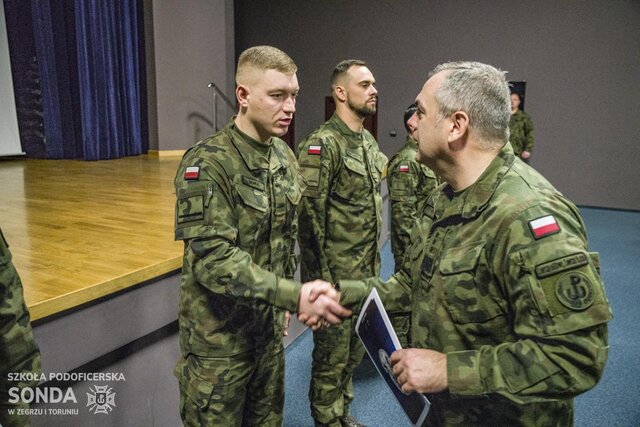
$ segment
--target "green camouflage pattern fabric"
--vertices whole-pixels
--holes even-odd
[[[407,135],[406,144],[390,159],[387,179],[391,209],[391,245],[395,263],[395,272],[401,270],[403,255],[410,244],[410,234],[421,207],[438,184],[438,180],[434,172],[416,160],[417,142]]]
[[[178,376],[184,379],[181,383],[180,413],[186,427],[216,426],[281,426],[283,422],[284,377],[285,361],[284,351],[278,340],[273,340],[265,348],[253,350],[247,353],[225,357],[196,357],[191,355],[181,361],[176,369]],[[254,376],[254,371],[260,374]]]
[[[456,194],[446,185],[440,186],[425,205],[421,220],[412,233],[412,243],[403,262],[403,269],[386,282],[376,278],[360,281],[340,281],[341,303],[358,308],[372,286],[377,287],[388,311],[403,307],[410,295],[412,322],[411,339],[414,347],[431,349],[447,353],[448,392],[429,396],[433,403],[427,425],[573,425],[573,397],[595,386],[602,374],[608,354],[607,323],[612,317],[599,272],[598,254],[588,251],[584,224],[577,208],[539,174],[515,156],[508,144],[474,185]],[[559,227],[536,238],[531,223],[550,214]]]
[[[438,186],[438,180],[434,172],[416,160],[417,142],[408,135],[405,144],[389,161],[387,180],[389,192],[391,215],[391,225],[390,234],[392,251],[395,263],[395,271],[397,272],[401,269],[403,256],[410,243],[410,233],[417,219],[420,208],[426,201],[429,195]],[[408,336],[410,324],[410,320],[408,315],[391,316],[391,322],[403,348],[408,346]]]
[[[300,144],[298,158],[300,167],[308,185],[303,194],[299,215],[300,227],[299,240],[301,252],[301,275],[303,282],[320,278],[333,283],[342,278],[364,278],[380,274],[380,259],[378,243],[381,230],[382,198],[380,192],[380,185],[387,162],[386,156],[380,151],[374,138],[366,129],[359,133],[352,131],[335,113],[330,119],[313,132]],[[353,400],[352,373],[364,355],[364,349],[354,332],[355,320],[347,320],[340,325],[318,331],[314,335],[314,344],[310,395],[312,415],[316,421],[332,425],[339,425],[337,418],[349,414],[349,403]]]
[[[24,402],[10,403],[9,389],[16,386],[21,390],[27,387],[33,388],[37,385],[37,381],[9,381],[9,374],[31,373],[33,378],[39,377],[41,373],[41,361],[39,349],[34,339],[28,309],[24,300],[22,282],[12,262],[12,257],[9,247],[0,229],[0,425],[8,427],[30,425],[29,417],[25,415],[10,414],[8,410],[29,409],[29,404]]]
[[[199,389],[192,382],[202,380],[210,385],[224,384],[236,372],[227,373],[227,368],[192,370],[193,375],[186,375],[181,367],[192,358],[223,358],[237,359],[238,355],[253,359],[253,366],[267,371],[256,370],[246,391],[254,390],[254,381],[273,375],[268,364],[260,364],[252,354],[275,358],[282,348],[285,309],[296,313],[301,284],[292,280],[297,264],[294,248],[297,235],[297,209],[305,184],[294,155],[282,140],[273,137],[267,145],[254,140],[237,129],[232,119],[223,130],[200,142],[186,152],[178,169],[175,181],[176,199],[175,239],[184,241],[184,250],[179,309],[180,344],[182,356],[176,371],[183,390],[194,404],[204,401],[200,395],[190,396],[191,391]],[[261,394],[278,393],[274,399],[282,405],[283,397],[276,381],[271,381],[273,388],[262,389]],[[245,411],[262,411],[250,405],[261,403],[251,397],[246,403]],[[284,370],[278,369],[277,376],[284,376]],[[275,406],[272,411],[282,413]]]
[[[532,120],[528,114],[519,109],[515,113],[510,116],[509,129],[510,127],[510,140],[514,153],[519,157],[523,151],[532,152],[534,143],[534,129]]]

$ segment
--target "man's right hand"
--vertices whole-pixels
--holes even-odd
[[[315,280],[315,281],[304,283],[301,289],[298,312],[298,319],[314,330],[318,329],[325,324],[338,324],[342,322],[342,318],[351,316],[351,311],[343,307],[338,303],[340,298],[339,293],[335,290],[331,284],[322,280]]]

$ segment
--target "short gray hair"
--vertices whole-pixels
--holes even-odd
[[[446,70],[448,73],[436,94],[436,101],[438,105],[438,115],[445,118],[457,111],[464,111],[469,117],[469,129],[477,134],[481,141],[481,148],[494,149],[503,145],[509,140],[509,122],[511,114],[509,85],[505,78],[506,72],[497,69],[492,66],[476,62],[451,62],[438,65],[429,73],[429,77]]]

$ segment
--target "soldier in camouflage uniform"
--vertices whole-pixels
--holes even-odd
[[[417,123],[415,116],[417,107],[413,103],[404,113],[404,125],[408,133],[404,147],[395,154],[389,162],[387,181],[389,190],[389,196],[391,207],[391,245],[395,263],[395,269],[396,273],[401,270],[403,256],[410,243],[410,234],[418,216],[419,209],[439,182],[433,171],[416,161],[417,145],[416,137]],[[395,315],[390,318],[402,347],[407,347],[410,321],[410,315]]]
[[[283,52],[270,46],[257,46],[242,53],[238,62],[236,95],[241,110],[223,130],[200,142],[186,152],[175,176],[176,204],[175,239],[184,241],[184,257],[180,294],[179,315],[181,358],[175,370],[180,384],[182,420],[190,426],[281,426],[283,421],[284,383],[284,357],[282,337],[288,325],[288,311],[314,311],[328,322],[338,321],[325,308],[342,315],[336,302],[325,297],[325,306],[310,306],[305,293],[315,284],[302,285],[292,280],[296,267],[294,245],[297,235],[297,209],[305,185],[293,153],[279,137],[286,133],[295,109],[295,98],[299,90],[295,63]],[[330,284],[317,282],[319,286],[336,299],[337,294]]]
[[[608,354],[607,323],[612,317],[599,272],[598,254],[588,251],[584,224],[576,207],[539,174],[516,157],[508,144],[509,94],[503,71],[478,63],[450,63],[437,66],[417,98],[419,161],[432,168],[444,182],[426,202],[421,220],[412,232],[412,243],[403,262],[403,269],[385,283],[378,279],[339,282],[343,305],[360,304],[373,286],[377,287],[388,311],[404,307],[406,296],[411,295],[413,348],[393,352],[390,361],[403,391],[427,393],[433,404],[426,425],[573,425],[573,397],[595,386],[602,374]]]
[[[526,161],[531,157],[534,141],[534,129],[532,120],[529,115],[519,108],[521,101],[520,95],[514,92],[510,95],[511,103],[511,114],[509,123],[510,135],[510,141],[515,155]]]
[[[366,278],[380,273],[380,260],[378,242],[381,230],[381,205],[380,184],[387,161],[373,137],[363,126],[364,118],[376,112],[377,93],[374,77],[362,60],[346,60],[337,65],[330,80],[337,111],[331,118],[307,137],[299,146],[299,164],[308,184],[301,203],[300,218],[301,273],[303,280],[321,279],[334,283],[343,278],[351,277]],[[353,398],[352,373],[364,356],[364,349],[354,331],[355,320],[348,320],[338,327],[318,330],[314,335],[314,343],[310,397],[312,415],[317,425],[344,426],[359,425],[349,413],[349,404]]]
[[[11,427],[21,427],[30,425],[29,417],[25,415],[10,414],[9,410],[28,409],[30,404],[20,401],[14,403],[10,402],[9,388],[16,387],[20,390],[27,387],[36,388],[38,381],[9,381],[8,374],[25,374],[29,377],[35,379],[41,375],[41,362],[39,349],[34,339],[28,310],[24,301],[22,284],[18,274],[12,263],[12,256],[8,248],[9,246],[0,229],[0,426]]]

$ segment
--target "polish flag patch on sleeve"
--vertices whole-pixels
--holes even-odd
[[[559,232],[560,228],[554,216],[552,215],[548,215],[534,220],[529,221],[529,226],[532,232],[535,239],[539,239],[546,236]]]
[[[308,147],[308,155],[320,155],[322,147],[319,145],[312,145]]]
[[[409,166],[407,165],[400,165],[399,168],[399,172],[404,173],[408,173],[409,171]]]
[[[201,169],[197,166],[186,167],[183,178],[186,180],[197,180],[199,177],[199,169]]]

